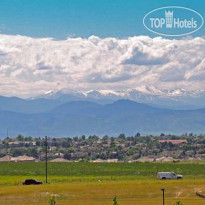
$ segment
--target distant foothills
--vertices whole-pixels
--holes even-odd
[[[189,109],[173,109],[163,108],[163,106],[151,104],[152,103],[147,104],[125,99],[117,99],[112,96],[105,98],[93,96],[93,92],[91,98],[91,94],[85,98],[80,95],[68,95],[68,94],[52,96],[40,96],[39,98],[31,99],[23,99],[15,97],[6,97],[0,96],[0,138],[3,138],[7,136],[16,136],[20,133],[26,136],[41,137],[47,135],[53,137],[60,137],[67,136],[71,137],[83,135],[97,135],[102,137],[103,135],[116,136],[122,132],[128,135],[133,135],[138,132],[144,135],[166,133],[178,134],[187,133],[193,133],[198,134],[205,133],[205,108]],[[98,93],[94,95],[99,96]]]

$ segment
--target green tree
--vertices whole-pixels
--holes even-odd
[[[27,155],[29,156],[33,156],[31,157],[37,158],[38,157],[38,153],[37,148],[28,148],[27,151]]]
[[[105,141],[109,139],[108,135],[104,135],[102,138],[102,140],[106,140]]]
[[[85,134],[84,136],[83,134],[81,137],[82,140],[85,140],[86,138]]]
[[[16,157],[21,156],[25,154],[25,149],[21,148],[13,148],[13,150],[12,148],[10,152],[13,157]]]
[[[126,138],[126,137],[124,133],[121,133],[118,137],[118,139],[125,140]]]
[[[140,137],[141,136],[139,132],[137,133],[136,133],[135,137]]]
[[[17,140],[19,141],[23,141],[24,140],[24,136],[20,134],[17,136]]]

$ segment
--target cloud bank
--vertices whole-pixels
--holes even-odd
[[[49,38],[38,39],[24,36],[20,36],[0,35],[0,94],[10,96],[14,95],[24,97],[39,95],[49,90],[53,90],[70,89],[78,91],[99,90],[114,90],[137,89],[141,90],[146,86],[159,91],[166,90],[183,89],[191,91],[205,90],[205,39],[200,37],[194,38],[176,40],[164,39],[160,37],[154,38],[143,36],[130,37],[126,39],[108,38],[100,38],[93,35],[87,39],[79,38],[69,38],[65,40],[56,40]]]

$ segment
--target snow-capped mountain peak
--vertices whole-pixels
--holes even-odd
[[[131,89],[123,90],[109,90],[111,89],[105,90],[91,90],[84,92],[77,92],[73,90],[67,89],[60,90],[58,91],[54,90],[50,90],[35,98],[57,99],[64,102],[73,101],[77,101],[81,100],[88,101],[97,102],[102,104],[112,102],[121,99],[128,99],[142,103],[151,104],[161,107],[164,107],[182,109],[188,108],[189,109],[193,107],[198,108],[205,106],[205,91],[203,90],[192,91],[181,88],[160,90],[153,86],[142,86],[144,87],[139,87]]]
[[[125,93],[121,91],[105,90],[91,90],[86,92],[83,94],[87,97],[91,97],[98,98],[107,97],[105,98],[110,97],[112,98],[112,97],[116,98],[117,97],[121,98],[125,97]]]

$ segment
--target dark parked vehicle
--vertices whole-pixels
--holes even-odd
[[[34,179],[26,179],[23,183],[23,185],[39,185],[43,183],[41,182],[40,182]]]

